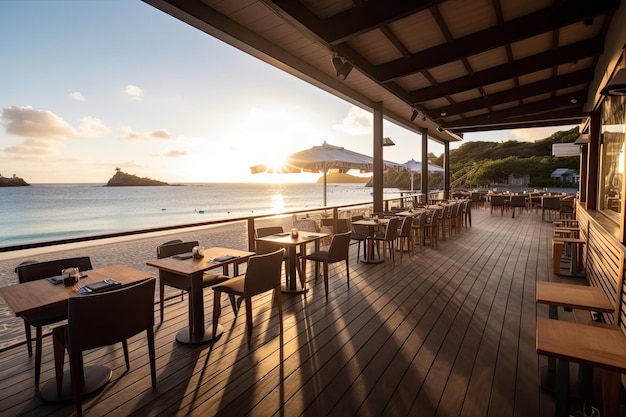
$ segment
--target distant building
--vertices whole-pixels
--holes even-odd
[[[512,186],[518,186],[525,187],[529,185],[530,181],[530,175],[527,174],[520,177],[512,176],[514,175],[509,175],[508,180],[508,184]]]
[[[562,168],[557,168],[551,173],[550,178],[553,180],[570,183],[578,183],[580,180],[580,175],[578,169]]]

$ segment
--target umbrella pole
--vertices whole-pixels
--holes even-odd
[[[324,207],[328,206],[327,205],[327,171],[324,171],[323,176],[323,188],[324,186],[323,193],[323,199]]]
[[[412,170],[410,174],[411,182],[411,193],[414,193],[414,174]]]

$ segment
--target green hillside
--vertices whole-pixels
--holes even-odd
[[[567,131],[559,131],[547,138],[533,142],[508,141],[499,143],[483,141],[464,142],[458,149],[450,150],[451,185],[457,180],[461,179],[455,188],[486,186],[493,183],[503,183],[511,175],[518,177],[530,175],[530,187],[565,186],[560,182],[556,183],[550,180],[550,174],[557,168],[579,168],[579,157],[564,157],[558,158],[552,157],[552,145],[558,143],[570,143],[575,141],[579,135],[577,127]],[[405,172],[385,173],[384,187],[395,187],[406,190],[410,188],[410,172]],[[443,178],[441,174],[429,174],[429,189],[443,189]],[[421,173],[414,173],[414,183],[416,188],[420,188],[421,180]],[[443,153],[432,163],[443,167]]]

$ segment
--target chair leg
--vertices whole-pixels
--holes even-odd
[[[241,298],[237,299],[235,297],[233,294],[229,294],[229,297],[232,309],[235,317],[237,317],[240,305],[241,305],[242,300]]]
[[[213,314],[213,323],[212,329],[213,335],[217,334],[217,330],[219,318],[221,314],[221,292],[214,290]]]
[[[123,350],[125,359],[126,366],[126,370],[129,371],[130,367],[129,359],[128,346],[127,340],[123,340],[122,343]]]
[[[35,386],[38,387],[40,380],[41,361],[42,355],[42,327],[36,327],[35,353]]]
[[[279,326],[280,336],[282,340],[283,330],[283,320],[282,299],[282,290],[280,286],[277,286],[274,291],[275,295],[276,303],[277,301],[279,320]]]
[[[252,347],[251,346],[252,328],[252,315],[251,298],[252,297],[249,296],[245,297],[246,309],[246,322],[247,336],[248,348]]]
[[[27,348],[29,357],[32,357],[32,343],[31,326],[24,320],[25,331]]]
[[[347,257],[346,259],[346,271],[347,285],[348,289],[350,286],[349,269],[349,261]]]
[[[155,348],[154,331],[152,327],[147,327],[147,333],[148,343],[149,355],[151,374],[152,388],[156,388],[157,383],[156,376],[156,361]]]
[[[161,324],[164,320],[164,285],[160,283],[159,289],[160,289],[160,318]]]
[[[76,408],[76,412],[78,417],[82,416],[82,388],[83,384],[82,369],[82,352],[76,352],[70,355],[70,366],[71,384],[73,392],[74,401]]]
[[[328,262],[324,262],[323,271],[323,277],[324,281],[325,291],[326,300],[328,301],[328,276],[329,266]]]
[[[60,338],[55,335],[53,337],[53,349],[54,353],[55,373],[57,396],[61,397],[62,393],[63,377],[63,373],[65,350],[64,341],[58,340]]]

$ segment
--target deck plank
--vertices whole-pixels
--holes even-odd
[[[225,333],[213,344],[185,346],[175,342],[176,332],[187,325],[187,298],[182,302],[170,301],[165,310],[165,321],[155,326],[158,388],[152,390],[145,338],[141,335],[130,339],[130,372],[126,372],[120,345],[94,350],[85,355],[86,364],[105,364],[113,369],[113,379],[102,391],[83,400],[86,416],[122,415],[155,416],[161,415],[340,416],[418,415],[423,416],[551,416],[554,410],[553,397],[539,388],[539,368],[547,362],[535,353],[536,316],[547,316],[547,310],[535,304],[535,281],[557,279],[551,274],[550,248],[551,224],[541,221],[540,213],[524,213],[513,220],[510,216],[490,216],[487,208],[472,211],[473,226],[439,242],[438,248],[419,248],[414,254],[376,265],[351,262],[349,289],[343,264],[331,265],[330,296],[326,303],[322,281],[309,276],[307,297],[283,294],[285,332],[278,337],[278,316],[271,293],[253,299],[254,330],[251,350],[247,348],[243,313],[236,319],[225,297],[220,321]],[[0,352],[0,414],[4,416],[29,415],[65,416],[73,413],[73,403],[43,404],[33,386],[33,360],[27,356],[25,345]],[[44,338],[42,382],[54,377],[50,336]],[[207,289],[204,300],[207,319],[211,316],[213,293]],[[351,259],[356,259],[356,245],[351,246]]]

